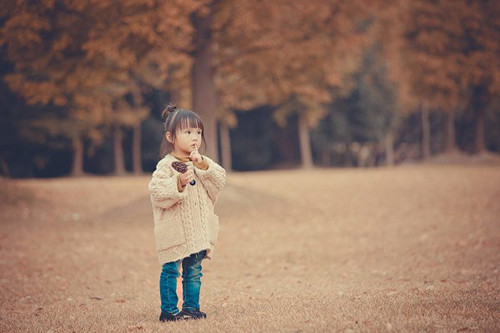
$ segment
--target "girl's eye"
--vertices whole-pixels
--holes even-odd
[[[191,131],[187,130],[189,131],[186,131],[187,134],[191,134]]]
[[[200,131],[198,131],[198,133],[200,136],[202,132]]]

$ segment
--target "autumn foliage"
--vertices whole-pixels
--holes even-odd
[[[290,1],[154,0],[102,1],[50,0],[36,1],[20,0],[15,2],[3,2],[0,6],[0,37],[4,58],[13,67],[2,77],[10,90],[24,99],[28,105],[46,106],[35,118],[22,121],[25,128],[35,128],[50,135],[62,135],[68,139],[74,152],[73,174],[82,174],[83,142],[88,140],[96,147],[109,137],[114,139],[115,172],[124,173],[122,144],[124,131],[133,131],[134,171],[140,172],[141,141],[140,124],[152,113],[146,97],[153,91],[167,91],[170,100],[197,111],[205,121],[207,132],[207,153],[218,160],[218,129],[220,125],[222,162],[230,168],[231,153],[229,129],[238,126],[236,112],[271,105],[274,121],[286,127],[290,118],[298,117],[298,132],[303,166],[313,165],[309,132],[326,116],[334,111],[331,105],[359,88],[359,76],[367,53],[378,53],[378,65],[387,69],[387,79],[395,88],[397,101],[384,141],[389,150],[395,145],[391,140],[402,117],[423,107],[451,115],[464,110],[474,115],[476,134],[476,151],[485,151],[484,128],[485,115],[498,98],[500,87],[500,6],[497,1],[438,0],[394,1],[340,0]],[[453,131],[447,136],[451,146],[455,143]],[[454,130],[451,116],[447,129]]]

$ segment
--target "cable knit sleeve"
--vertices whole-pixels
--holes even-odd
[[[218,194],[223,188],[225,184],[226,178],[226,171],[219,165],[207,157],[203,155],[203,159],[207,161],[208,168],[205,170],[199,168],[195,168],[196,175],[198,176],[207,191],[210,198],[214,204],[216,203]]]
[[[177,175],[173,173],[168,164],[166,159],[164,159],[159,162],[155,171],[153,172],[151,180],[148,187],[151,195],[152,204],[157,207],[167,209],[187,197],[187,192],[180,192],[178,188],[178,179]]]

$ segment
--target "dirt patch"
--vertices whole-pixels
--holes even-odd
[[[158,279],[160,271],[153,239],[151,209],[147,189],[149,177],[34,180],[7,182],[18,194],[10,204],[1,206],[0,243],[0,332],[155,332],[165,330],[172,332],[262,332],[451,331],[499,331],[500,193],[500,169],[496,166],[435,164],[395,168],[260,172],[230,174],[216,209],[221,221],[219,241],[213,261],[205,261],[201,303],[209,318],[204,321],[161,324],[157,320],[159,313]]]

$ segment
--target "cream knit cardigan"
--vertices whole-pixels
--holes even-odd
[[[207,257],[211,258],[218,236],[219,225],[218,216],[213,213],[218,194],[225,185],[226,173],[222,167],[207,157],[203,156],[209,167],[205,170],[195,167],[196,186],[187,185],[182,192],[178,190],[178,172],[172,168],[172,162],[179,160],[175,157],[169,154],[158,163],[148,187],[150,192],[153,209],[154,225],[154,232],[159,260],[161,264],[182,259],[203,250],[207,250]],[[193,162],[185,162],[189,165]]]

